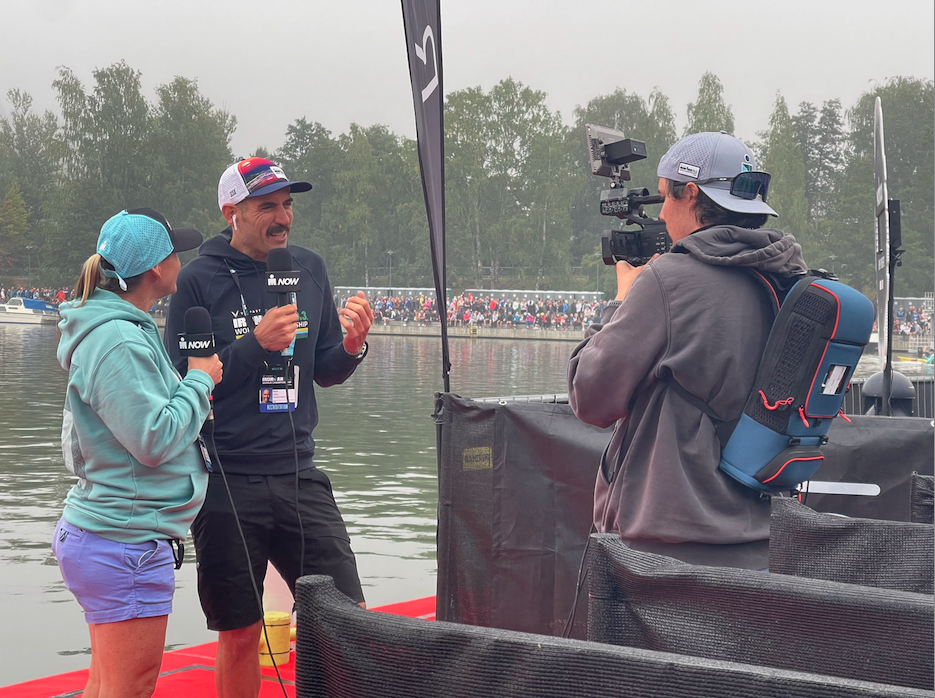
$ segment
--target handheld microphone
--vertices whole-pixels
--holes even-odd
[[[301,275],[299,270],[293,270],[293,256],[287,248],[273,248],[267,256],[267,291],[277,295],[277,304],[281,307],[290,303],[288,293],[299,292]]]
[[[207,309],[201,306],[194,306],[185,311],[184,318],[184,332],[178,335],[179,347],[180,356],[209,357],[216,353],[215,342],[210,314]],[[214,418],[212,406],[207,417],[207,421],[212,421]],[[213,394],[208,399],[213,404]]]
[[[210,314],[206,308],[199,306],[193,306],[184,313],[184,332],[178,335],[178,347],[180,356],[208,357],[216,353],[214,336]]]
[[[274,248],[267,255],[267,291],[277,295],[277,305],[281,307],[295,302],[295,293],[301,290],[300,286],[301,272],[293,269],[293,256],[287,248]],[[282,350],[281,355],[285,357],[292,357],[294,352],[295,338],[286,349]]]

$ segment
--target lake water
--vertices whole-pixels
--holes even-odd
[[[342,386],[317,391],[323,420],[316,430],[317,464],[329,474],[351,535],[368,604],[377,605],[435,594],[436,572],[435,553],[437,482],[433,394],[442,389],[440,344],[436,338],[372,336],[370,354],[352,378]],[[80,608],[63,584],[50,547],[51,534],[73,479],[63,466],[60,448],[61,413],[66,377],[55,358],[59,331],[53,326],[0,325],[0,614],[5,628],[0,635],[0,686],[89,666],[89,636]],[[574,344],[566,342],[451,339],[451,391],[472,397],[565,392],[565,363]],[[172,648],[212,641],[217,635],[206,630],[196,593],[193,547],[187,545],[186,562],[178,572],[174,611],[169,620],[167,643]],[[289,603],[276,597],[270,603]]]
[[[433,394],[441,389],[441,347],[437,338],[372,336],[370,354],[347,384],[317,392],[323,420],[316,431],[318,465],[329,474],[351,535],[367,600],[372,606],[435,594],[437,478]],[[89,666],[89,636],[79,607],[64,586],[49,546],[51,533],[73,479],[63,466],[60,449],[61,412],[66,376],[54,357],[59,333],[54,326],[0,326],[0,616],[5,622],[0,638],[0,686]],[[568,342],[451,338],[451,391],[470,397],[565,393],[565,362],[575,344]],[[196,593],[194,557],[190,551],[177,579],[174,613],[170,616],[166,643],[172,648],[212,641],[216,635],[206,630]],[[878,370],[876,355],[863,358],[859,375],[867,376]],[[290,606],[287,591],[266,598],[272,608]],[[920,364],[899,365],[904,372],[922,371]]]

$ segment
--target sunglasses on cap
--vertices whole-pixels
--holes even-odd
[[[701,185],[717,182],[731,182],[730,195],[747,200],[754,200],[759,194],[764,204],[767,200],[767,193],[771,175],[765,172],[741,172],[733,178],[725,177],[712,178],[695,183]]]

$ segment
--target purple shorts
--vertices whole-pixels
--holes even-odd
[[[167,615],[171,613],[175,582],[173,553],[168,540],[155,540],[140,544],[118,543],[72,525],[61,518],[56,527],[52,545],[66,588],[73,593],[84,612],[88,624],[112,623],[132,619]]]

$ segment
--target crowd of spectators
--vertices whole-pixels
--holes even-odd
[[[8,299],[17,297],[41,300],[56,306],[68,299],[71,293],[68,287],[51,288],[47,287],[40,288],[36,287],[28,288],[21,286],[13,286],[7,287],[0,285],[0,303],[5,303]],[[156,317],[164,316],[168,305],[169,297],[158,300],[151,309],[151,313]]]
[[[45,287],[41,288],[33,287],[28,289],[22,285],[18,287],[14,286],[6,287],[0,285],[0,303],[5,303],[8,299],[16,297],[34,299],[45,301],[57,306],[62,302],[67,299],[69,292],[68,287],[54,288]]]
[[[499,298],[489,295],[482,296],[467,292],[451,298],[448,305],[448,327],[473,326],[506,329],[539,329],[580,331],[600,318],[605,301],[586,301],[557,297],[540,299],[524,297]],[[368,299],[374,310],[375,321],[385,325],[391,322],[410,322],[425,326],[439,322],[439,315],[433,295],[422,294],[417,296],[382,296]],[[334,299],[340,308],[348,299],[339,296]]]
[[[464,293],[450,298],[448,309],[448,323],[450,327],[471,326],[511,329],[522,328],[581,331],[600,318],[605,301],[585,301],[561,297],[540,299],[524,297],[500,298],[490,295]],[[368,297],[374,310],[375,321],[384,325],[394,322],[415,323],[423,327],[438,322],[439,318],[433,294]],[[895,313],[894,331],[904,337],[924,337],[932,334],[931,318],[922,306],[899,304]],[[334,296],[339,308],[348,299],[343,296]]]
[[[450,298],[448,309],[448,326],[472,326],[508,329],[524,328],[581,331],[599,318],[605,301],[585,301],[563,297],[539,299],[525,297],[499,298],[489,295],[482,296],[471,293],[464,293]],[[418,295],[369,297],[377,321],[385,325],[395,321],[416,323],[423,327],[439,321],[434,295]],[[904,337],[924,337],[931,334],[931,317],[922,306],[899,304],[894,314],[894,331]],[[0,304],[14,297],[40,299],[56,306],[68,298],[70,291],[67,287],[52,288],[46,287],[0,286]],[[151,311],[157,316],[164,315],[168,299],[160,299]],[[336,296],[335,300],[340,308],[348,298]]]
[[[921,306],[910,305],[907,311],[901,303],[895,312],[894,330],[904,337],[913,337],[926,336],[930,334],[930,326],[931,319]]]

